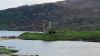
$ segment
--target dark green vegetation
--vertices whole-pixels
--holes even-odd
[[[78,0],[80,1],[76,0],[68,0],[66,1],[61,1],[53,3],[40,4],[36,5],[31,5],[29,6],[27,5],[15,8],[5,9],[7,10],[1,10],[0,13],[0,30],[27,30],[32,31],[30,30],[37,31],[42,31],[42,21],[45,20],[52,21],[54,24],[55,28],[68,28],[81,31],[82,30],[96,30],[100,29],[100,0]]]
[[[62,40],[60,41],[65,40],[78,41],[92,41],[96,42],[100,41],[100,31],[83,31],[79,32],[73,31],[57,31],[57,32],[52,34],[52,33],[47,34],[41,33],[31,33],[27,32],[20,35],[19,38],[26,40],[38,40],[51,41]]]
[[[0,55],[3,54],[8,54],[6,55],[13,53],[18,52],[18,50],[15,50],[3,47],[0,47]]]

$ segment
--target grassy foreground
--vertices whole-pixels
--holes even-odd
[[[0,55],[5,54],[10,55],[12,53],[18,52],[18,50],[15,50],[3,47],[0,47]]]
[[[54,34],[50,34],[38,33],[31,33],[27,32],[20,35],[19,38],[26,40],[42,40],[49,41],[62,40],[66,40],[77,41],[81,40],[82,41],[92,41],[96,42],[100,41],[100,31],[83,31],[79,32],[73,31],[58,31],[58,32]]]

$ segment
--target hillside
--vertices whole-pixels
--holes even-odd
[[[5,10],[1,10],[0,13],[0,30],[25,30],[32,31],[30,30],[35,31],[42,31],[42,21],[45,20],[52,21],[56,29],[57,28],[68,28],[76,30],[95,30],[100,28],[100,1],[98,0],[68,0],[64,1],[61,1],[53,3],[47,3],[43,4],[31,5],[30,6],[26,5],[15,8],[10,8]]]

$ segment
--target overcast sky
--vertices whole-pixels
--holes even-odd
[[[27,5],[38,4],[51,2],[62,1],[60,0],[0,0],[0,10],[9,8],[16,7],[23,5]]]

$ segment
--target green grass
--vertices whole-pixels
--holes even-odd
[[[5,54],[9,55],[9,54],[17,52],[17,50],[15,50],[3,47],[0,47],[0,54]]]
[[[78,41],[80,40],[85,41],[96,41],[96,42],[100,40],[100,31],[83,31],[79,32],[75,31],[56,31],[58,32],[54,34],[50,34],[38,33],[31,33],[27,32],[20,35],[19,38],[27,40],[43,40],[50,41],[61,40],[65,40]]]

